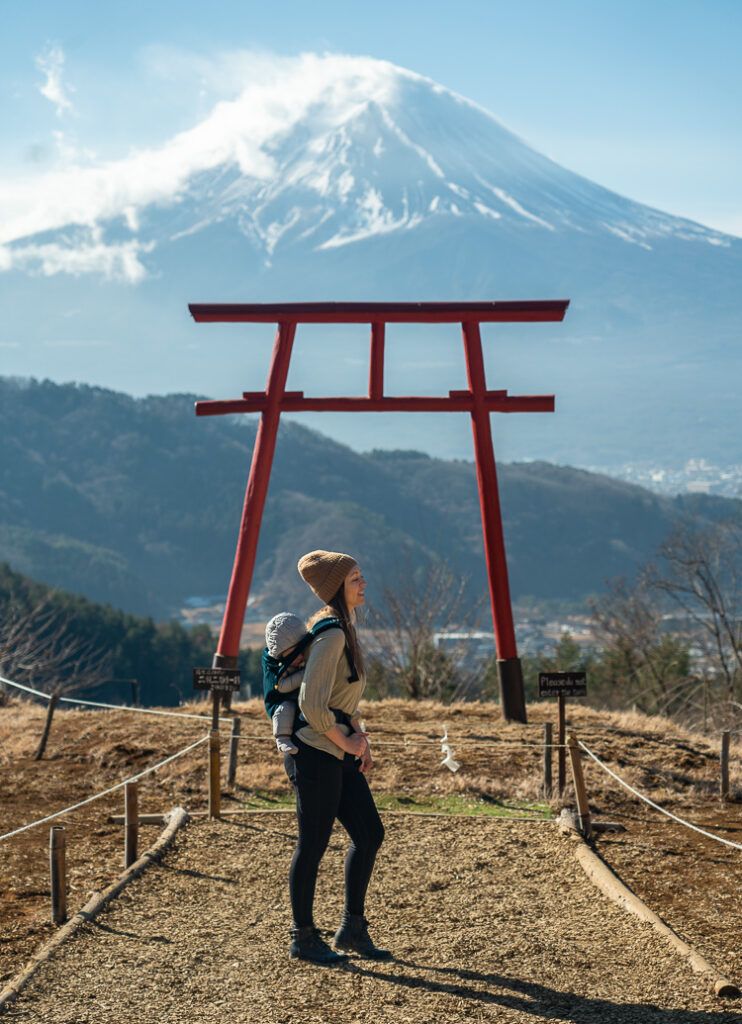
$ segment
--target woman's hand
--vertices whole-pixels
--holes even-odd
[[[351,754],[356,757],[362,757],[364,752],[367,747],[367,742],[364,734],[355,732],[347,736],[339,725],[335,724],[323,734],[328,738],[345,752]]]
[[[366,754],[368,750],[368,744],[364,734],[354,732],[345,738],[345,751],[351,754],[362,759]]]

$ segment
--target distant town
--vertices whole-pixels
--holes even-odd
[[[603,473],[631,483],[637,484],[655,492],[671,496],[681,493],[699,493],[734,498],[742,498],[742,464],[720,466],[701,458],[692,458],[680,467],[667,468],[647,463],[630,463],[609,467],[590,466],[585,468],[592,472]]]
[[[697,493],[742,499],[742,464],[720,466],[701,458],[689,459],[680,469],[633,463],[612,467],[586,467],[590,472],[603,473],[671,497],[680,493]],[[516,600],[513,608],[519,648],[522,654],[547,657],[553,654],[561,638],[568,635],[585,650],[598,650],[600,645],[594,634],[591,616],[564,604],[562,611],[550,603],[520,606]],[[484,630],[463,629],[434,634],[435,645],[448,650],[467,648],[470,656],[487,660],[493,655],[494,633]],[[183,625],[207,624],[217,636],[224,612],[226,595],[188,597],[178,616]],[[242,647],[260,647],[263,643],[263,617],[256,608],[257,600],[254,596],[249,602],[242,637]],[[704,654],[694,641],[693,632],[688,622],[668,621],[668,630],[688,637],[692,661],[698,668],[703,666]]]

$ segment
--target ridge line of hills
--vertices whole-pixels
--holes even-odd
[[[0,426],[4,440],[0,469],[0,559],[26,576],[134,613],[169,619],[194,595],[223,595],[227,589],[255,430],[255,420],[228,417],[198,420],[192,415],[195,396],[179,394],[138,399],[99,387],[0,377]],[[303,552],[317,547],[351,551],[366,568],[372,599],[404,576],[422,574],[426,566],[441,558],[467,579],[472,601],[486,591],[479,508],[473,462],[440,460],[416,451],[355,451],[295,422],[283,421],[281,427],[260,542],[249,617],[262,618],[285,606],[306,613],[313,600],[296,573],[296,561]],[[579,602],[602,589],[606,578],[630,574],[653,553],[680,516],[692,516],[707,521],[742,517],[742,501],[699,494],[669,498],[599,474],[543,462],[498,464],[512,594],[515,600]]]

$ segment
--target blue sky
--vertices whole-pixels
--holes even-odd
[[[250,2],[124,2],[114,5],[73,0],[57,1],[0,2],[4,30],[0,44],[0,88],[2,96],[0,179],[32,178],[66,160],[115,158],[189,127],[219,100],[233,95],[236,51],[248,51],[256,62],[277,55],[333,51],[384,58],[428,76],[480,103],[535,147],[562,164],[632,198],[742,236],[742,120],[739,115],[741,78],[742,4],[736,0],[621,0],[617,2],[554,0],[431,2]]]

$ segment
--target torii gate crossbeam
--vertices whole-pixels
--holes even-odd
[[[196,415],[203,416],[242,413],[261,413],[251,464],[232,574],[214,666],[235,669],[246,606],[254,569],[260,528],[269,483],[281,413],[306,411],[369,412],[468,412],[471,416],[486,562],[496,646],[502,710],[506,720],[527,722],[521,667],[516,646],[490,418],[490,412],[554,412],[554,396],[509,396],[505,390],[487,390],[480,332],[481,322],[554,322],[563,320],[570,300],[533,300],[529,301],[438,303],[190,304],[189,309],[196,322],[272,322],[278,324],[265,392],[244,392],[240,399],[196,402]],[[468,390],[449,392],[448,396],[385,396],[384,391],[385,324],[390,323],[460,323],[462,331]],[[294,338],[298,323],[367,323],[371,329],[368,396],[317,398],[305,397],[303,392],[285,391]]]

